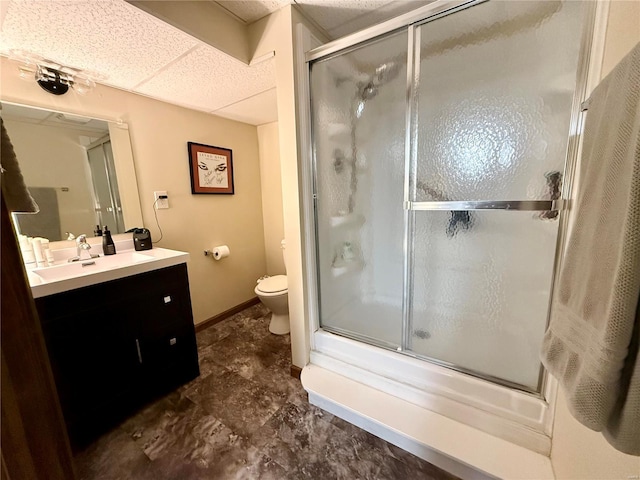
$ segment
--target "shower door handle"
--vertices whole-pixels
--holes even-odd
[[[552,171],[545,174],[549,196],[550,200],[556,200],[560,199],[561,195],[562,181],[562,174],[558,171]],[[545,220],[545,219],[552,220],[557,219],[559,214],[558,210],[551,209],[542,212],[539,214],[539,218]]]
[[[462,211],[485,210],[501,210],[524,211],[557,211],[562,209],[563,202],[560,198],[555,200],[528,200],[506,201],[502,200],[494,201],[435,201],[417,202],[407,201],[404,206],[405,210],[420,211],[438,210],[445,211]]]

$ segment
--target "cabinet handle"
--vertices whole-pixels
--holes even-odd
[[[143,363],[142,358],[140,346],[139,341],[137,338],[135,339],[137,351],[139,363],[141,364]]]

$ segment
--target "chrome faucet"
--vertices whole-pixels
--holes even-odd
[[[77,254],[76,256],[68,259],[68,262],[88,260],[99,257],[99,254],[93,254],[89,253],[91,246],[86,240],[86,234],[81,234],[76,238]]]

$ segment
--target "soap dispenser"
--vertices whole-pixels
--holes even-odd
[[[103,251],[104,255],[112,255],[116,254],[116,249],[110,232],[106,224],[102,233],[102,237]]]

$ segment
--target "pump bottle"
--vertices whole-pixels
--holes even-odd
[[[116,254],[116,249],[110,232],[107,225],[105,225],[102,233],[102,237],[103,251],[104,255],[112,255]]]

